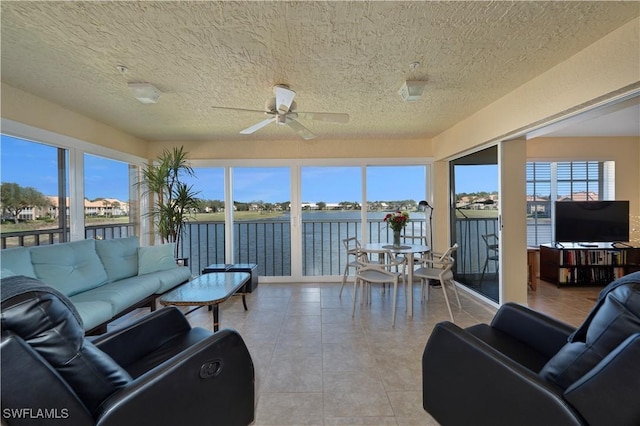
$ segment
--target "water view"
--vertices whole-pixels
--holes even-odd
[[[362,241],[361,211],[308,211],[302,213],[302,267],[304,276],[341,275],[346,261],[342,240],[353,236]],[[284,212],[280,216],[248,221],[238,221],[234,223],[234,263],[257,263],[260,276],[291,276],[291,229],[289,212]],[[225,263],[224,255],[225,239],[223,222],[190,222],[181,246],[183,256],[189,257],[194,273],[213,263]],[[382,219],[388,212],[367,212],[367,233],[369,242],[392,242],[392,231]],[[410,212],[410,221],[405,231],[405,235],[428,235],[424,212]]]

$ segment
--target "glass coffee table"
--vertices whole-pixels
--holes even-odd
[[[204,306],[209,306],[213,312],[213,331],[218,331],[219,327],[219,312],[218,305],[228,299],[244,286],[250,279],[251,275],[246,272],[215,272],[202,275],[166,293],[159,298],[159,302],[164,306],[197,306],[187,313],[190,313]],[[244,307],[246,307],[245,299],[245,294],[242,293]]]

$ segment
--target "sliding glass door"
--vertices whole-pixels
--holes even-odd
[[[303,166],[300,171],[301,193],[301,203],[302,271],[303,276],[333,276],[342,274],[347,258],[342,241],[347,238],[354,237],[362,239],[361,223],[362,185],[362,168],[354,166],[329,166],[321,167]]]
[[[385,213],[396,210],[409,210],[411,220],[405,231],[406,235],[427,235],[425,213],[418,210],[419,201],[426,199],[428,168],[427,164],[374,165],[320,162],[301,161],[296,164],[273,163],[272,167],[209,164],[203,168],[203,161],[195,165],[198,179],[194,181],[195,189],[201,192],[202,204],[190,222],[184,244],[184,256],[193,259],[192,271],[196,272],[212,263],[256,263],[260,276],[267,280],[302,281],[334,281],[342,275],[347,258],[343,243],[346,238],[355,237],[362,241],[383,242],[390,241],[391,234],[383,220]]]
[[[232,177],[233,199],[233,263],[254,263],[258,265],[258,273],[262,276],[292,276],[291,235],[291,172],[289,167],[234,167]]]
[[[456,255],[455,280],[494,301],[499,303],[499,258],[500,240],[498,221],[499,192],[498,179],[499,173],[497,147],[491,147],[455,160],[450,163],[452,203],[451,209],[452,239],[460,245]]]
[[[415,166],[368,166],[366,170],[367,228],[368,242],[393,242],[393,231],[383,220],[386,214],[397,211],[405,211],[409,213],[409,221],[403,232],[404,236],[420,237],[429,235],[428,226],[424,211],[419,211],[419,202],[426,198],[427,167],[423,166]]]

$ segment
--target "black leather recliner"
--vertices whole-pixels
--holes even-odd
[[[508,303],[500,307],[490,325],[482,324],[463,329],[449,322],[437,323],[426,345],[423,355],[423,407],[442,425],[617,425],[640,425],[640,271],[610,283],[600,294],[596,304],[583,324],[577,329],[522,306]]]
[[[201,328],[192,328],[178,308],[165,308],[154,312],[129,325],[90,341],[85,338],[80,317],[69,300],[54,289],[37,280],[25,277],[2,278],[1,333],[1,388],[3,424],[14,425],[159,425],[248,425],[254,420],[254,372],[252,360],[244,342],[238,333],[232,330],[224,330],[214,333]]]

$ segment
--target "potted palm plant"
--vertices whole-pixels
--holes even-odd
[[[188,185],[183,180],[185,176],[194,177],[195,174],[187,159],[187,154],[182,147],[176,147],[171,150],[165,149],[157,159],[142,170],[142,184],[146,186],[145,194],[149,195],[151,201],[148,215],[152,218],[155,229],[160,238],[162,243],[176,243],[175,256],[178,257],[178,244],[184,228],[184,224],[193,216],[193,212],[199,207],[198,193],[193,190],[192,185]]]

